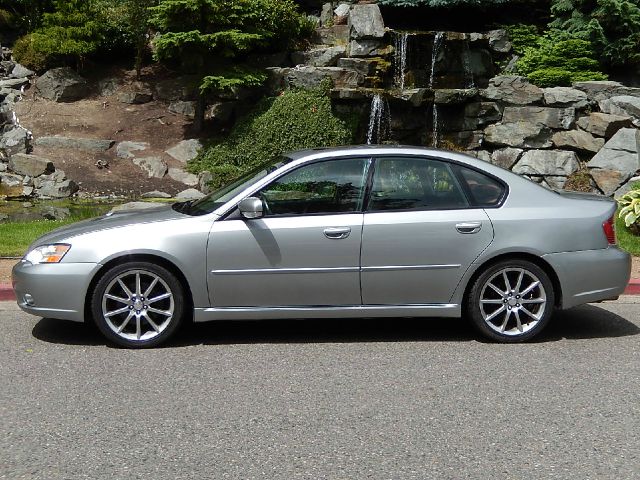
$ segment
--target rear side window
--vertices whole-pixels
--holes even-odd
[[[468,207],[466,199],[448,163],[431,159],[402,157],[398,158],[378,158],[376,164],[371,191],[371,195],[367,210],[372,211],[401,210],[451,209]]]
[[[474,206],[483,207],[490,207],[498,205],[503,198],[506,190],[504,186],[496,180],[478,171],[463,167],[458,167],[462,180],[465,184]]]

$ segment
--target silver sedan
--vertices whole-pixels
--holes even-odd
[[[500,342],[518,342],[533,338],[549,321],[554,310],[618,297],[624,290],[630,276],[630,256],[617,248],[613,220],[617,205],[601,196],[551,191],[496,166],[461,154],[420,148],[384,146],[310,150],[290,154],[197,201],[179,203],[147,210],[114,213],[59,229],[38,239],[13,270],[13,284],[19,306],[26,312],[39,316],[77,321],[93,321],[109,340],[125,347],[151,347],[166,341],[182,323],[234,319],[392,317],[468,317],[484,336]]]

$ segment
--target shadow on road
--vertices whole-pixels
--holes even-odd
[[[176,347],[194,345],[281,343],[337,343],[430,341],[435,342],[448,341],[465,342],[482,339],[468,322],[460,319],[434,319],[384,318],[380,319],[331,319],[240,321],[224,321],[190,325],[182,329],[165,347]],[[587,305],[564,312],[558,312],[544,331],[534,340],[539,343],[562,340],[619,337],[640,334],[640,328],[616,314],[595,306]],[[32,333],[34,337],[45,342],[75,345],[105,345],[106,341],[94,326],[50,319],[41,319],[33,328]]]

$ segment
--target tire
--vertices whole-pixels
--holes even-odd
[[[174,274],[163,267],[149,262],[131,262],[115,266],[106,272],[96,284],[91,300],[91,309],[94,321],[101,333],[109,340],[117,345],[129,348],[146,348],[158,346],[172,336],[181,323],[185,312],[185,295],[181,284]]]
[[[476,328],[486,337],[492,340],[504,343],[514,343],[528,341],[542,331],[552,316],[555,303],[553,287],[548,275],[534,263],[524,260],[513,259],[499,262],[486,269],[475,281],[467,298],[466,313]]]

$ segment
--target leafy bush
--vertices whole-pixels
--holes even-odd
[[[597,55],[605,66],[622,66],[630,64],[640,64],[640,8],[640,0],[552,0],[551,11],[554,19],[549,27],[567,32],[576,37],[591,42]]]
[[[514,3],[523,3],[516,0],[380,0],[379,3],[383,5],[406,7],[422,6],[450,8],[450,7],[471,6],[476,6],[499,5]]]
[[[551,31],[538,39],[536,46],[524,48],[524,53],[517,64],[518,72],[526,76],[533,83],[541,87],[562,86],[567,86],[576,81],[599,80],[606,80],[607,76],[601,72],[590,42],[570,36],[561,32]]]
[[[527,48],[537,44],[538,40],[540,39],[540,35],[538,29],[535,25],[517,24],[515,25],[508,25],[504,27],[508,34],[514,53],[522,56]]]
[[[631,230],[635,235],[640,235],[640,189],[634,189],[629,192],[618,199],[618,203],[621,208],[619,212],[619,217],[625,221],[625,226]]]
[[[199,172],[207,169],[213,173],[212,187],[220,186],[266,161],[275,159],[283,153],[304,148],[344,145],[352,142],[352,134],[344,123],[332,113],[330,100],[325,89],[319,88],[310,90],[289,90],[278,97],[265,99],[248,115],[236,125],[229,137],[204,149],[198,157],[188,165],[191,172]]]

